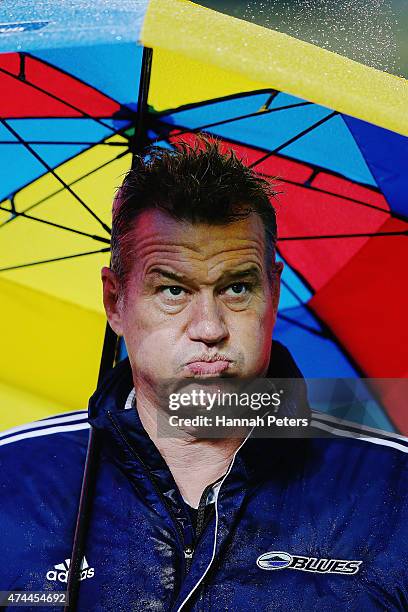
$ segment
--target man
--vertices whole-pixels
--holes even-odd
[[[388,436],[360,440],[342,427],[337,438],[255,438],[250,433],[244,437],[204,438],[187,429],[178,436],[160,437],[157,427],[164,380],[183,384],[262,377],[300,378],[300,373],[286,348],[271,340],[278,305],[281,264],[275,261],[276,221],[270,198],[274,194],[269,184],[239,162],[233,154],[222,154],[215,142],[200,140],[200,146],[153,150],[144,158],[139,158],[118,193],[113,209],[112,266],[102,270],[104,302],[110,325],[125,341],[130,361],[121,362],[102,383],[90,401],[89,421],[101,442],[97,476],[82,566],[78,610],[178,611],[315,610],[405,610],[408,604],[406,565],[407,548],[406,441]],[[0,573],[2,590],[65,590],[86,450],[87,431],[80,413],[47,420],[5,434],[1,440],[2,541],[3,563]],[[308,409],[302,382],[283,399],[283,410],[304,414]]]

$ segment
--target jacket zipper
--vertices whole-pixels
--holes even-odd
[[[205,522],[205,510],[207,505],[206,503],[209,492],[212,488],[220,479],[218,480],[206,486],[201,496],[198,508],[197,518],[195,531],[194,546],[185,548],[184,552],[186,563],[186,570],[185,574],[187,574],[191,566],[194,553],[201,536],[212,517],[212,512]]]
[[[214,558],[214,555],[217,543],[217,528],[218,530],[217,512],[218,496],[222,485],[229,474],[234,464],[236,456],[251,434],[254,428],[252,428],[250,432],[234,453],[232,460],[227,471],[222,478],[220,486],[215,501],[216,520],[214,536],[214,549],[213,556],[211,560],[204,573],[200,579],[190,591],[181,603],[175,612],[180,612],[184,607],[188,601],[192,594],[203,581],[205,576],[209,569]],[[213,483],[211,486],[217,483]],[[197,518],[197,524],[198,522],[198,516]]]

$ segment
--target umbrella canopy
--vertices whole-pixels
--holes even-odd
[[[259,172],[277,179],[280,194],[276,206],[280,233],[278,252],[286,264],[275,337],[288,345],[306,376],[393,378],[407,377],[408,334],[404,325],[408,299],[404,278],[407,250],[408,214],[406,166],[408,154],[407,82],[285,35],[179,0],[78,3],[42,3],[33,15],[27,13],[25,3],[13,2],[13,19],[1,17],[0,31],[0,125],[0,311],[3,345],[0,355],[1,428],[58,412],[82,409],[95,384],[102,347],[104,322],[98,269],[109,261],[109,223],[113,193],[131,163],[132,153],[142,145],[140,133],[135,137],[141,88],[148,91],[149,112],[145,115],[143,140],[174,148],[180,140],[193,141],[198,131],[213,134]],[[385,429],[408,429],[403,405],[380,396],[364,422]],[[143,58],[143,47],[154,49],[151,67]]]

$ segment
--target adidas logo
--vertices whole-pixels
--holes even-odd
[[[53,570],[48,571],[46,575],[47,580],[52,581],[57,581],[67,583],[68,579],[68,573],[70,565],[70,559],[64,559],[66,560],[62,563],[55,565]],[[90,567],[84,555],[81,563],[80,572],[80,581],[87,579],[85,578],[90,578],[94,577],[94,568]]]

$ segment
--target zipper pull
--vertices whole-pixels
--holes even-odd
[[[195,550],[191,547],[189,546],[184,549],[184,557],[187,559],[191,559],[193,555],[194,551]]]
[[[186,560],[185,567],[185,572],[188,573],[190,569],[192,563],[192,559],[194,551],[193,547],[189,546],[187,546],[184,550],[184,556]]]

